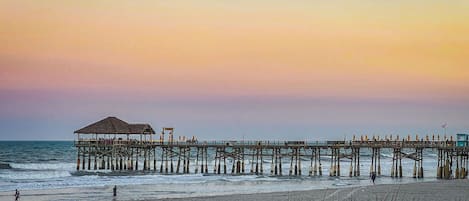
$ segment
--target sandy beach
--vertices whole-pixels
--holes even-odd
[[[403,184],[387,184],[368,186],[347,188],[331,189],[325,189],[305,191],[282,192],[254,194],[232,195],[205,197],[184,198],[178,199],[158,199],[169,201],[183,200],[198,201],[242,201],[246,200],[265,201],[282,201],[289,200],[300,201],[321,200],[325,201],[368,200],[373,201],[377,200],[384,201],[435,201],[448,200],[461,201],[469,199],[469,180],[458,180],[446,181],[442,180],[440,181]]]
[[[157,189],[152,185],[134,185],[122,187],[115,198],[112,195],[112,186],[96,187],[39,190],[21,191],[22,195],[20,200],[26,201],[31,200],[37,201],[46,200],[141,200],[152,201],[156,200],[173,201],[183,200],[196,201],[240,201],[249,200],[264,201],[305,200],[322,200],[326,201],[343,200],[368,200],[372,201],[377,200],[392,201],[396,200],[403,201],[414,201],[421,200],[429,201],[452,200],[459,201],[468,200],[469,194],[469,180],[438,180],[440,181],[399,184],[379,184],[367,186],[338,188],[321,189],[304,191],[274,192],[270,193],[245,194],[229,195],[222,195],[203,197],[204,196],[176,198],[158,198],[158,193],[161,189]],[[14,200],[13,192],[0,192],[0,200]]]

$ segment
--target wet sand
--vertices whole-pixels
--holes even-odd
[[[283,201],[287,200],[302,201],[309,201],[313,200],[330,201],[378,201],[440,201],[444,200],[459,201],[469,200],[469,180],[456,180],[448,181],[440,180],[442,181],[402,184],[387,184],[368,186],[347,188],[331,189],[325,189],[305,191],[267,193],[253,194],[201,197],[174,199],[160,199],[158,200],[173,201],[186,200],[193,201],[243,201],[247,200],[254,201]]]
[[[323,189],[303,191],[278,192],[268,193],[225,195],[201,197],[167,198],[158,199],[158,191],[162,191],[153,185],[137,185],[121,186],[117,197],[112,197],[112,186],[71,188],[21,191],[21,201],[34,200],[34,201],[51,200],[137,200],[156,201],[160,200],[167,201],[206,201],[243,201],[247,200],[260,201],[283,201],[287,200],[308,201],[312,200],[331,201],[359,201],[364,200],[375,201],[379,200],[392,201],[430,201],[451,200],[458,201],[469,200],[469,180],[465,179],[463,180],[442,180],[429,182],[425,182],[401,184],[381,184],[366,186]],[[10,192],[0,192],[0,200],[14,200],[14,191]]]

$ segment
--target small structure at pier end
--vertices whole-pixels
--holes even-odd
[[[88,169],[89,170],[105,169],[116,170],[137,170],[138,166],[139,156],[143,154],[144,160],[144,168],[149,167],[149,159],[153,156],[151,143],[155,132],[149,124],[130,124],[115,117],[109,117],[89,125],[74,132],[77,136],[77,140],[75,144],[77,148],[77,170],[80,170],[80,161],[82,164],[82,170]],[[93,168],[90,166],[93,159]],[[136,164],[134,165],[134,160]]]
[[[469,138],[469,134],[457,134],[457,146],[459,147],[463,147],[468,146]]]

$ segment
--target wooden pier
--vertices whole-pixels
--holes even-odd
[[[158,139],[154,138],[156,133],[149,124],[129,124],[114,117],[109,117],[76,131],[77,139],[75,143],[77,150],[77,171],[98,170],[125,171],[140,171],[167,174],[188,174],[192,173],[215,174],[230,174],[234,175],[247,174],[281,176],[286,172],[290,176],[324,176],[323,167],[325,162],[330,162],[328,176],[344,176],[357,177],[361,176],[361,159],[371,159],[369,170],[379,176],[385,171],[390,173],[389,177],[398,178],[403,177],[403,171],[412,171],[413,178],[424,178],[424,150],[433,150],[437,155],[437,178],[444,179],[462,179],[467,178],[469,147],[457,147],[452,137],[428,136],[421,138],[417,136],[413,139],[409,136],[402,138],[398,136],[373,137],[363,136],[347,141],[239,141],[206,141],[200,142],[194,137],[188,139],[184,137],[174,140],[174,128],[163,128]],[[384,149],[392,153],[392,167],[383,167],[381,154]],[[414,162],[413,170],[403,170],[402,160],[410,160]],[[349,172],[341,172],[341,166],[348,167]],[[266,166],[270,166],[270,172],[265,172]],[[308,168],[309,172],[302,172],[303,168]],[[289,167],[283,167],[284,164],[289,164]]]

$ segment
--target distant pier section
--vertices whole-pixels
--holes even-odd
[[[293,176],[321,176],[326,175],[323,171],[324,163],[330,163],[328,176],[344,176],[357,177],[361,175],[360,161],[365,158],[372,160],[368,171],[380,176],[384,169],[390,169],[390,176],[394,178],[403,177],[403,171],[412,171],[413,178],[424,178],[424,150],[429,149],[436,151],[437,155],[436,177],[442,179],[462,179],[467,178],[469,157],[468,156],[467,135],[458,134],[458,142],[454,141],[452,137],[428,136],[416,137],[386,136],[382,138],[375,136],[361,136],[348,141],[252,141],[200,141],[195,137],[180,137],[174,140],[174,128],[163,128],[155,140],[156,132],[149,124],[130,124],[115,117],[109,117],[75,131],[76,137],[75,145],[77,149],[77,171],[97,170],[126,171],[139,171],[166,174],[189,174],[193,173],[214,174],[250,174],[280,176],[284,175]],[[392,153],[392,166],[382,167],[381,151],[388,148]],[[410,160],[414,162],[413,170],[403,170],[402,160]],[[344,166],[349,168],[347,172],[341,172]],[[363,149],[367,149],[370,154],[363,154]],[[269,172],[264,172],[269,165]],[[303,173],[304,167],[309,171]],[[288,167],[281,167],[288,163]]]

